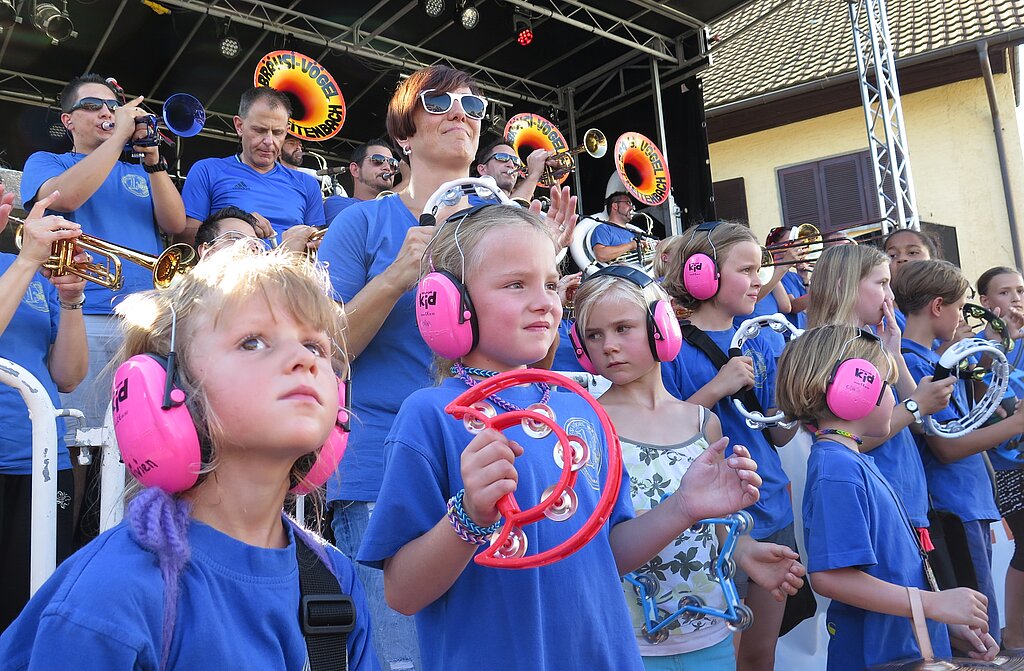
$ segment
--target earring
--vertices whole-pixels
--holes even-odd
[[[404,146],[403,145],[402,150],[405,155],[410,155],[412,152],[411,146]]]

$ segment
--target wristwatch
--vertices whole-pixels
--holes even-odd
[[[143,162],[142,166],[145,172],[151,174],[161,172],[166,172],[168,169],[168,165],[166,159],[162,156],[157,164],[152,165],[148,165]]]
[[[907,411],[913,415],[914,419],[914,423],[919,424],[922,422],[922,415],[921,415],[918,403],[912,399],[908,398],[903,403]]]

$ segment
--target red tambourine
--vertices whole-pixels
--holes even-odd
[[[539,504],[522,511],[513,494],[504,495],[496,504],[504,523],[492,538],[489,547],[473,559],[480,566],[515,569],[538,567],[553,563],[577,551],[593,538],[607,521],[618,497],[622,473],[621,446],[612,422],[605,411],[585,389],[567,377],[542,369],[522,369],[505,372],[480,382],[457,397],[445,408],[445,412],[465,422],[467,429],[474,433],[490,428],[500,431],[521,423],[528,432],[553,433],[559,441],[555,451],[556,464],[560,461],[561,472],[558,482],[546,489]],[[497,414],[485,400],[505,389],[529,383],[546,383],[572,391],[585,399],[599,418],[606,437],[608,456],[608,477],[594,511],[577,532],[557,546],[526,557],[527,539],[522,527],[546,518],[561,522],[575,512],[577,499],[574,488],[579,470],[589,462],[589,447],[581,436],[567,434],[556,422],[549,407],[536,404],[524,410]],[[562,457],[566,454],[572,454],[571,460]]]

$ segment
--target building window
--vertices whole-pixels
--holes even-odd
[[[861,225],[877,221],[879,217],[870,152],[863,151],[857,153],[825,159],[777,170],[784,225],[788,227],[810,222],[824,232]],[[887,180],[886,191],[892,193],[891,180]]]
[[[717,220],[738,223],[749,226],[749,220],[745,192],[744,179],[742,177],[713,182],[713,192],[715,200],[715,211]]]

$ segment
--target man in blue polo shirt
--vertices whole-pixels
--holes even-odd
[[[292,110],[290,102],[285,94],[267,87],[250,88],[241,96],[238,115],[234,117],[234,125],[241,142],[241,153],[223,158],[202,159],[194,164],[189,172],[182,192],[188,223],[184,241],[192,242],[197,229],[210,214],[227,206],[235,206],[254,215],[259,223],[257,232],[260,237],[279,237],[287,230],[296,226],[321,227],[325,222],[320,188],[314,178],[301,172],[289,169],[278,163]]]
[[[634,233],[622,227],[631,220],[635,211],[635,206],[632,199],[626,191],[617,191],[609,195],[606,200],[606,206],[608,213],[607,223],[601,224],[594,229],[590,239],[594,255],[598,261],[606,264],[611,263],[626,253],[637,249],[638,243]]]

